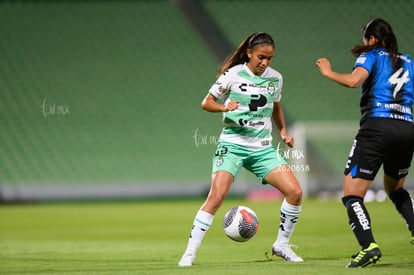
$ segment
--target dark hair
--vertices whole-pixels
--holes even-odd
[[[400,68],[402,60],[398,58],[398,44],[397,39],[390,24],[385,20],[380,18],[376,18],[367,23],[367,25],[363,27],[363,37],[368,40],[372,36],[379,40],[373,45],[355,45],[351,50],[354,56],[358,56],[371,50],[377,48],[385,48],[389,52],[390,56],[394,69]]]
[[[274,41],[272,37],[268,34],[264,32],[257,32],[252,34],[245,38],[237,48],[230,56],[226,58],[222,64],[218,69],[218,77],[230,68],[238,64],[242,64],[249,61],[247,54],[247,49],[253,50],[256,47],[263,44],[270,44],[274,49]]]

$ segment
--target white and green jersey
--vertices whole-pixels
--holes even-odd
[[[216,98],[222,100],[225,105],[229,100],[239,101],[239,106],[236,110],[223,113],[223,129],[220,138],[220,142],[228,142],[241,145],[250,148],[262,148],[271,145],[272,137],[272,115],[274,102],[279,102],[281,98],[282,82],[282,75],[272,68],[268,67],[261,76],[254,75],[249,69],[246,64],[241,64],[233,67],[220,76],[214,85],[210,88],[209,92]]]

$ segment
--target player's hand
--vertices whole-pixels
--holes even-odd
[[[294,138],[292,136],[286,135],[282,135],[281,137],[283,142],[289,146],[289,147],[293,148],[294,144]]]
[[[318,58],[315,65],[319,68],[320,72],[323,76],[325,76],[331,72],[332,72],[330,61],[326,58]]]
[[[239,101],[229,101],[225,106],[225,112],[232,111],[237,109],[239,105]]]

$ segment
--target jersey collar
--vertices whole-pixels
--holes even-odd
[[[248,68],[247,63],[246,61],[243,65],[244,68],[249,75],[253,77],[260,77],[266,74],[266,73],[269,68],[269,67],[266,68],[260,76],[256,75]]]

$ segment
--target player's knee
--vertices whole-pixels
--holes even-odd
[[[285,194],[285,196],[288,202],[295,205],[299,205],[301,204],[302,196],[302,190],[299,186],[298,188],[291,189],[288,193]]]
[[[210,208],[217,210],[219,209],[223,202],[225,198],[225,195],[223,194],[210,193],[208,197],[207,203],[208,203]]]
[[[299,187],[295,189],[293,193],[294,198],[298,199],[296,200],[301,200],[302,198],[303,193],[302,195],[302,189]]]
[[[342,202],[344,206],[348,208],[352,203],[357,202],[363,203],[363,197],[351,195],[347,195],[342,198]]]
[[[399,189],[390,193],[389,196],[392,201],[396,206],[398,208],[406,201],[411,199],[410,195],[407,190],[403,188],[399,188]]]

